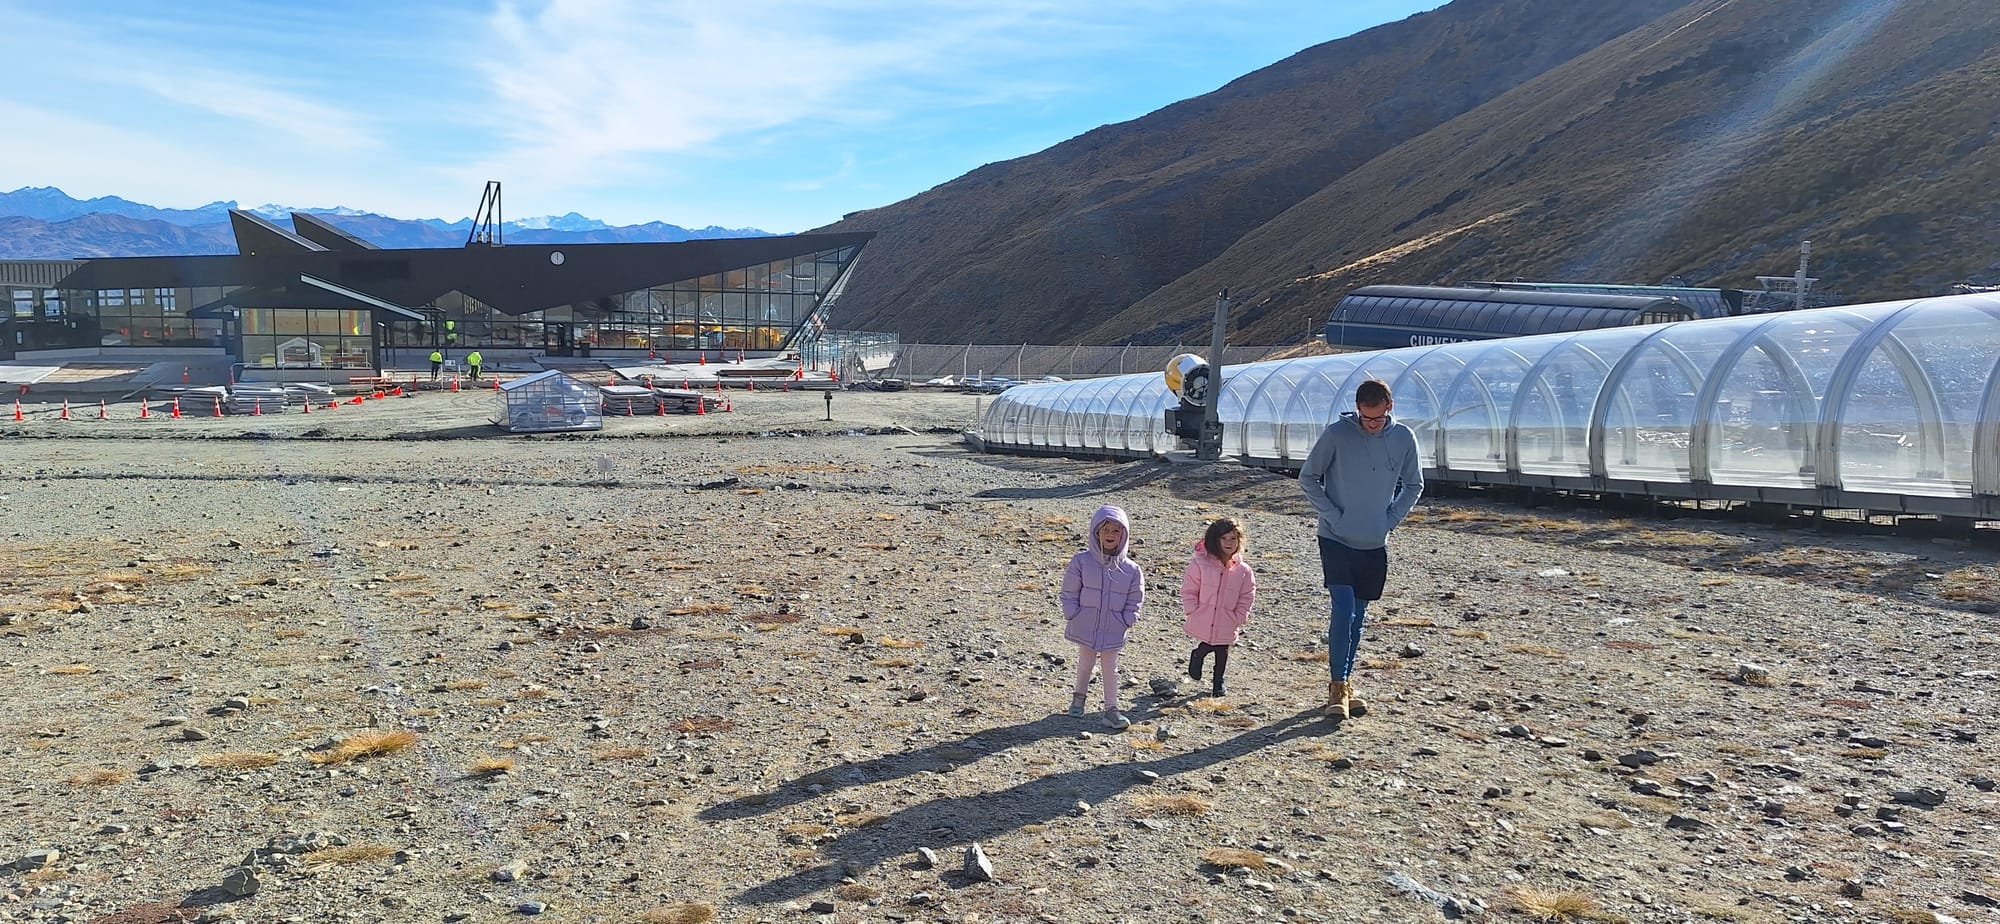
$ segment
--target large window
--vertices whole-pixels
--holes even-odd
[[[312,309],[252,308],[241,311],[243,351],[242,359],[247,365],[265,368],[369,368],[374,366],[369,311],[365,309]]]
[[[428,308],[437,312],[437,322],[398,321],[391,326],[389,345],[429,349],[443,342],[439,325],[446,320],[456,323],[459,336],[452,349],[491,348],[551,349],[577,347],[637,350],[775,350],[793,346],[860,248],[845,247],[663,284],[511,317],[456,291],[438,299]]]

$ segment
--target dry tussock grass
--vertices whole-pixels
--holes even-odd
[[[1593,921],[1612,922],[1622,920],[1605,913],[1595,899],[1584,893],[1564,890],[1546,890],[1528,886],[1518,886],[1509,894],[1517,911],[1536,921],[1543,922]]]
[[[48,669],[43,673],[53,675],[86,675],[96,672],[95,665],[80,663],[53,667]]]
[[[834,897],[847,902],[873,902],[878,898],[882,898],[882,890],[873,886],[863,886],[858,882],[852,882],[834,890]]]
[[[1305,651],[1293,652],[1285,655],[1287,660],[1312,663],[1326,663],[1329,659],[1329,653],[1323,650],[1316,651]]]
[[[797,823],[781,829],[781,833],[786,842],[797,845],[807,845],[815,843],[827,837],[830,829],[825,825],[814,823]]]
[[[829,636],[839,636],[860,637],[864,636],[863,630],[857,627],[845,626],[829,627],[821,629],[821,634]]]
[[[376,844],[354,844],[330,847],[304,854],[299,858],[303,863],[310,866],[354,865],[376,861],[394,856],[399,850],[394,847]]]
[[[1015,585],[1015,590],[1025,592],[1035,592],[1045,590],[1045,585],[1037,583],[1020,583]]]
[[[488,681],[481,679],[463,679],[448,682],[442,685],[446,691],[459,692],[482,690],[488,686]]]
[[[1469,629],[1461,629],[1452,629],[1449,634],[1454,637],[1478,640],[1486,640],[1491,638],[1490,634],[1487,630]]]
[[[1220,699],[1212,698],[1204,698],[1189,701],[1186,705],[1188,711],[1211,714],[1221,714],[1231,712],[1236,708],[1234,704]]]
[[[765,494],[767,489],[754,487],[737,489],[734,493],[739,496],[753,496]]]
[[[467,775],[475,777],[492,776],[509,773],[515,768],[516,762],[510,759],[487,757],[473,762],[467,769]]]
[[[1620,812],[1599,812],[1587,813],[1578,817],[1577,821],[1580,826],[1588,828],[1596,828],[1608,830],[1622,830],[1634,827],[1634,822]]]
[[[406,750],[415,745],[418,739],[415,734],[406,730],[389,732],[369,732],[358,734],[342,740],[331,749],[308,756],[315,763],[326,765],[339,764],[386,756]]]
[[[862,811],[836,815],[834,819],[835,824],[844,828],[854,829],[875,826],[888,821],[888,816],[872,812]]]
[[[669,610],[668,615],[678,616],[697,615],[713,615],[726,614],[733,611],[733,606],[729,604],[708,603],[686,605]]]
[[[171,579],[182,579],[215,573],[215,567],[190,563],[175,563],[156,569],[155,573],[161,577]]]
[[[90,770],[69,779],[69,783],[76,786],[87,787],[105,787],[115,785],[131,779],[133,775],[131,771],[123,769],[100,769]]]
[[[877,521],[881,521],[886,522],[899,520],[901,518],[899,514],[880,512],[870,514],[870,519]]]
[[[274,765],[280,761],[279,755],[259,752],[226,752],[214,754],[203,755],[196,760],[199,766],[210,769],[235,770],[245,770],[260,769]]]
[[[1883,748],[1860,747],[1853,747],[1838,756],[1844,759],[1876,761],[1886,758],[1888,752]]]
[[[708,905],[687,903],[658,907],[645,912],[639,917],[640,924],[707,924],[716,920],[717,915],[715,909]]]
[[[901,649],[920,648],[925,644],[921,640],[907,639],[899,639],[887,636],[881,636],[877,641],[882,647]]]
[[[901,658],[881,658],[870,661],[872,666],[887,668],[901,668],[913,666],[913,662],[907,659]]]
[[[1196,797],[1184,795],[1149,794],[1138,797],[1135,801],[1133,814],[1140,817],[1192,817],[1205,814],[1213,808],[1212,804]]]
[[[1035,536],[1033,541],[1043,543],[1065,542],[1070,541],[1070,537],[1062,534],[1050,533],[1040,534]]]
[[[531,700],[547,698],[550,694],[549,688],[535,686],[530,686],[522,689],[516,694],[518,698]]]
[[[1257,852],[1235,848],[1217,847],[1209,849],[1202,854],[1202,861],[1212,867],[1225,870],[1234,869],[1263,870],[1269,868],[1266,858]]]
[[[628,760],[646,757],[648,752],[642,748],[632,747],[625,747],[595,753],[592,755],[593,759],[602,761],[613,760]]]
[[[771,592],[761,584],[746,584],[734,587],[734,592],[741,597],[760,598],[771,596]]]

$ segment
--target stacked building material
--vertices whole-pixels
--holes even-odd
[[[681,389],[657,388],[652,390],[660,405],[660,409],[669,414],[691,414],[718,413],[724,408],[724,401],[711,392]]]

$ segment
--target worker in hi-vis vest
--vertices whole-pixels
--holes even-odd
[[[479,351],[475,350],[467,355],[465,359],[471,380],[476,381],[480,379],[481,366],[483,359]]]
[[[439,350],[434,350],[430,355],[431,371],[431,375],[434,382],[439,380],[444,359],[443,353]]]

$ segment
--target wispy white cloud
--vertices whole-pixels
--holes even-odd
[[[1133,28],[1099,6],[1078,14],[1076,4],[1031,0],[911,4],[856,0],[803,4],[755,0],[724,5],[698,0],[646,4],[620,0],[555,0],[533,8],[503,3],[489,21],[498,63],[484,65],[497,116],[495,131],[510,147],[474,169],[490,172],[534,173],[575,186],[621,181],[640,168],[634,160],[648,155],[701,154],[758,135],[766,145],[790,129],[885,124],[915,111],[958,110],[1060,94],[1073,78],[1055,79],[1035,63],[1116,43]]]
[[[323,153],[349,153],[382,149],[385,145],[365,117],[300,93],[247,81],[244,74],[185,68],[173,68],[135,73],[121,79],[163,101],[236,122],[249,133],[274,135],[276,143],[309,147]]]

